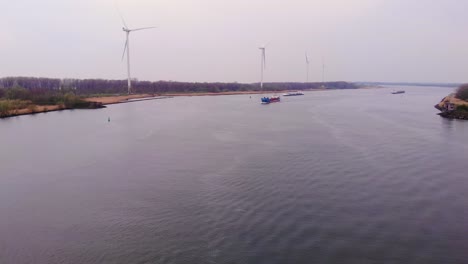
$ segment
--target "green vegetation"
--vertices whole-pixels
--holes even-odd
[[[103,107],[100,103],[87,102],[81,97],[68,90],[56,90],[34,89],[26,89],[16,84],[14,87],[7,89],[0,89],[0,117],[6,117],[18,114],[20,109],[27,109],[27,112],[34,113],[48,110],[46,106],[49,105],[54,105],[59,106],[60,109],[95,108]],[[37,107],[42,106],[44,107]]]
[[[30,103],[26,101],[18,100],[0,100],[0,117],[4,117],[8,116],[13,112],[18,111],[16,110],[27,108]]]
[[[9,89],[2,90],[0,93],[4,99],[16,102],[21,101],[26,101],[36,105],[61,105],[67,108],[85,108],[88,106],[88,102],[84,101],[81,97],[76,95],[70,91],[56,91],[34,90],[30,90],[23,88],[19,86],[14,87]]]
[[[461,111],[468,112],[468,105],[458,105],[456,109],[457,111]]]
[[[458,89],[455,96],[456,96],[456,98],[463,100],[468,101],[468,84],[462,84]]]
[[[455,110],[456,111],[445,111],[438,114],[441,116],[447,118],[453,119],[457,119],[468,120],[468,105],[458,105]]]

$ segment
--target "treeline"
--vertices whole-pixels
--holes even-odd
[[[0,98],[6,95],[9,89],[16,88],[23,88],[33,93],[39,94],[60,91],[70,91],[77,95],[83,96],[97,94],[121,94],[127,92],[127,80],[85,79],[61,79],[45,78],[23,77],[6,77],[0,79]],[[256,91],[260,90],[259,84],[225,83],[197,83],[181,82],[161,81],[155,82],[134,80],[132,83],[132,92],[137,93],[152,93],[157,94],[172,93],[221,92],[246,91]],[[285,83],[264,83],[264,90],[278,91],[281,90],[306,90],[322,88],[322,83],[299,83],[287,82]],[[356,84],[345,82],[327,82],[324,86],[329,89],[352,89],[357,88]]]
[[[80,96],[76,95],[73,91],[68,89],[58,90],[48,90],[43,88],[39,89],[35,88],[31,89],[27,89],[20,86],[16,86],[4,89],[0,89],[0,99],[13,100],[25,101],[29,101],[37,105],[62,105],[67,108],[85,107],[85,102]]]
[[[458,88],[456,93],[455,96],[459,99],[463,100],[468,101],[468,84],[463,84]]]

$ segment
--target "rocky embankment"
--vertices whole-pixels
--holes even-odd
[[[447,96],[441,100],[441,102],[435,105],[436,106],[434,107],[442,112],[438,114],[445,118],[455,119],[459,119],[468,120],[468,102],[460,99],[456,98],[454,94],[450,94],[452,95]]]

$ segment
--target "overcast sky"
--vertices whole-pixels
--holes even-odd
[[[130,0],[0,0],[0,22],[2,29],[0,40],[0,76],[32,76],[41,77],[126,79],[126,65],[121,59],[125,38],[117,8],[117,3],[129,27],[159,26],[157,29],[134,32],[131,36],[132,76],[141,80],[257,82],[260,74],[260,46],[268,41],[265,81],[306,81],[304,52],[308,52],[310,60],[310,81],[321,81],[323,56],[326,65],[325,80],[365,81],[465,82],[468,78],[468,1],[460,0]]]

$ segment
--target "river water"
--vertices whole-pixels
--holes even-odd
[[[454,89],[437,87],[405,87],[406,95],[390,95],[395,88],[306,92],[306,96],[283,98],[281,103],[260,105],[260,95],[201,97],[186,97],[112,105],[105,109],[62,111],[0,120],[0,263],[250,263],[254,264],[291,263],[422,263],[427,264],[467,263],[468,256],[468,121],[447,120],[439,117],[433,106]]]

